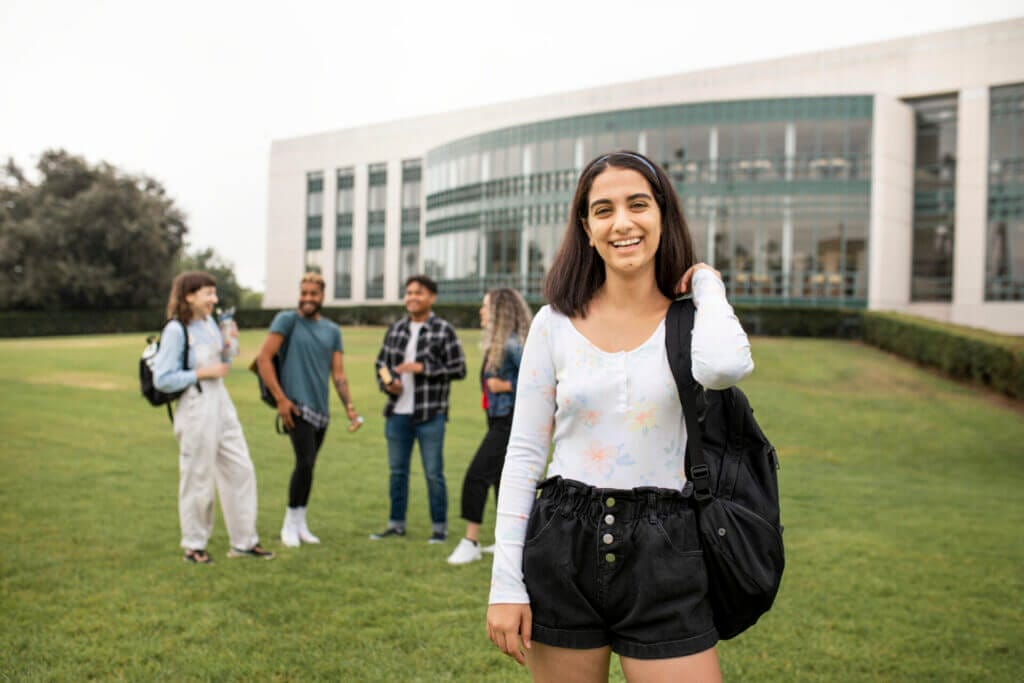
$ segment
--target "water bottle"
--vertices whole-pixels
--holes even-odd
[[[225,344],[225,355],[229,358],[237,356],[239,352],[238,328],[234,319],[235,307],[224,310],[218,309],[217,314],[219,327]]]

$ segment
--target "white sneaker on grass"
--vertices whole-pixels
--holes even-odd
[[[495,544],[490,544],[492,545],[485,546],[481,548],[481,552],[487,554],[494,554],[495,550]]]
[[[301,542],[307,544],[319,544],[321,540],[309,530],[306,519],[307,507],[296,508],[295,523],[295,529]]]
[[[300,546],[300,541],[297,523],[298,509],[290,507],[286,509],[286,513],[281,532],[281,539],[285,547],[296,548]]]
[[[452,553],[447,559],[448,563],[454,565],[462,565],[481,560],[482,554],[479,546],[468,539],[463,538]]]

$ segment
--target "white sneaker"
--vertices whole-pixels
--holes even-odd
[[[281,539],[284,546],[292,548],[301,546],[296,523],[296,509],[290,507],[286,509],[286,513],[281,532]]]
[[[494,554],[495,550],[495,544],[485,546],[481,548],[481,552],[487,554]]]
[[[298,536],[302,543],[311,544],[320,544],[320,539],[311,532],[307,526],[306,515],[307,507],[296,508],[296,528]]]
[[[454,565],[462,565],[481,560],[483,556],[478,545],[467,539],[463,538],[452,553],[447,559],[448,563]]]

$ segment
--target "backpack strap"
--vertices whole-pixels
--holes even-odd
[[[175,317],[171,320],[178,322],[182,329],[184,343],[182,357],[182,369],[188,369],[189,337],[186,325],[180,319]],[[172,401],[168,401],[165,405],[167,410],[168,417],[173,426],[173,410],[171,406]],[[195,385],[200,394],[202,389],[198,380]]]
[[[702,502],[711,498],[710,473],[703,454],[703,440],[696,400],[696,392],[700,389],[692,375],[691,345],[695,314],[695,307],[691,297],[672,301],[666,316],[666,335],[665,339],[667,356],[680,399],[687,432],[685,463],[686,478],[693,484],[695,500]]]
[[[291,326],[283,337],[282,345],[278,351],[281,367],[283,369],[284,360],[291,341],[299,322],[300,315],[296,311],[296,316],[293,318]],[[281,377],[279,376],[277,381],[281,382]]]
[[[181,325],[184,342],[182,360],[182,369],[188,369],[188,363],[189,341],[187,327],[180,319],[176,318],[174,319]]]
[[[175,319],[182,328],[184,343],[182,362],[182,369],[188,369],[189,339],[187,327],[180,319],[176,318]],[[195,385],[199,393],[202,393],[202,388],[197,378]]]
[[[743,432],[745,420],[745,414],[749,406],[742,392],[734,387],[721,392],[721,399],[726,420],[727,430],[725,444],[725,451],[721,471],[718,476],[717,489],[716,493],[719,498],[732,499],[736,488],[741,462],[744,457],[744,437]]]

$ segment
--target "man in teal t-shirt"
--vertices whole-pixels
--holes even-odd
[[[256,359],[261,378],[276,401],[278,412],[292,441],[296,461],[289,485],[289,500],[281,535],[284,546],[297,547],[302,543],[319,543],[319,539],[309,531],[306,519],[306,511],[311,489],[314,465],[325,435],[329,420],[329,393],[327,379],[331,378],[352,425],[357,427],[361,420],[353,405],[343,366],[343,348],[340,328],[334,323],[321,317],[320,312],[324,297],[324,279],[317,273],[307,273],[301,280],[298,310],[279,312],[272,321],[268,335]],[[275,371],[272,359],[277,353],[281,353],[280,378]]]

